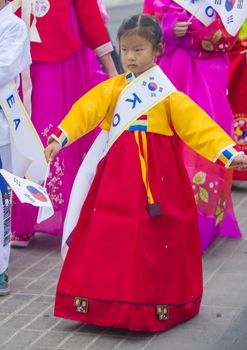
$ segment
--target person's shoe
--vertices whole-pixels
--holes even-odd
[[[34,237],[34,233],[28,233],[20,236],[16,236],[16,235],[12,233],[11,236],[11,247],[23,247],[23,248],[27,247]]]
[[[10,290],[8,280],[8,269],[6,269],[4,273],[0,274],[0,296],[3,296],[9,294]]]

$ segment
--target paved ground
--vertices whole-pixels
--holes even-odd
[[[0,349],[17,350],[48,350],[52,349],[99,350],[108,350],[112,349],[127,350],[241,350],[247,350],[247,214],[247,184],[238,184],[233,191],[235,207],[244,235],[243,240],[219,239],[204,257],[204,283],[205,287],[203,302],[200,314],[197,318],[165,333],[157,334],[134,333],[123,330],[113,330],[108,328],[94,327],[63,320],[53,317],[53,306],[56,284],[61,266],[61,261],[59,253],[60,240],[55,237],[39,234],[27,249],[13,249],[11,258],[10,273],[12,293],[8,296],[0,298]]]

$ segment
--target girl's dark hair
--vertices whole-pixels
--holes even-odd
[[[159,22],[155,17],[148,15],[134,15],[124,20],[119,28],[117,37],[119,42],[122,36],[126,36],[136,34],[146,39],[152,43],[154,49],[161,53],[162,53],[162,31]]]

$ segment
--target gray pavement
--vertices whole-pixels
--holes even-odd
[[[198,317],[171,330],[159,334],[137,333],[124,330],[92,326],[55,318],[53,314],[53,308],[55,289],[62,262],[60,256],[60,238],[38,233],[27,249],[12,249],[10,268],[11,295],[0,298],[0,349],[11,350],[48,350],[52,349],[99,350],[119,349],[124,350],[247,350],[247,212],[247,183],[239,183],[233,187],[234,206],[244,235],[242,240],[219,238],[203,258],[204,280],[204,294],[201,311]]]

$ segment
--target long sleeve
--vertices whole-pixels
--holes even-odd
[[[219,161],[227,166],[231,163],[230,162],[237,153],[233,146],[235,145],[234,141],[195,103],[188,97],[182,93],[178,92],[170,95],[170,117],[175,130],[181,139],[190,147],[195,151],[209,160],[214,162]]]
[[[177,21],[184,21],[186,20],[186,16],[185,11],[181,10],[181,8],[175,4],[174,4],[169,0],[168,0],[164,6],[163,7],[162,27],[163,33],[164,43],[168,46],[169,50],[168,51],[172,48],[176,47],[180,40],[180,38],[176,37],[174,33],[174,28]]]
[[[30,55],[29,44],[25,23],[18,19],[18,21],[13,21],[9,20],[7,24],[7,20],[0,24],[0,86],[2,86],[14,79],[31,63],[31,59]],[[15,18],[14,14],[12,18]]]
[[[160,20],[162,28],[163,34],[163,41],[164,45],[165,53],[167,53],[171,51],[178,46],[186,44],[187,46],[188,44],[187,42],[190,37],[190,33],[197,30],[201,29],[205,26],[195,17],[191,20],[191,24],[189,28],[188,33],[185,37],[176,37],[174,31],[175,24],[179,21],[185,22],[188,21],[191,16],[191,14],[182,7],[175,2],[171,0],[147,0],[147,5],[148,6],[144,6],[144,10],[148,13],[150,13],[150,7],[148,4],[152,2],[152,11],[155,16]]]
[[[63,147],[68,143],[70,144],[75,141],[82,136],[94,129],[106,116],[112,102],[112,96],[116,79],[118,77],[114,77],[98,85],[91,90],[78,100],[72,107],[70,111],[67,115],[63,120],[52,136],[55,140],[59,142]]]
[[[159,19],[162,27],[163,36],[163,40],[165,52],[168,52],[172,50],[176,47],[180,40],[180,38],[176,37],[174,33],[174,26],[178,20],[183,20],[184,16],[181,12],[181,8],[176,3],[174,7],[171,0],[144,0],[143,13],[153,15],[158,19]]]
[[[146,14],[153,15],[160,20],[162,28],[163,36],[163,41],[165,48],[165,52],[169,52],[175,48],[180,40],[180,38],[177,38],[174,33],[174,27],[177,21],[182,19],[180,12],[181,12],[179,7],[173,7],[171,0],[145,0],[143,7],[143,13]]]
[[[97,56],[101,56],[112,51],[113,51],[112,45],[108,34],[106,29],[96,0],[85,1],[83,0],[76,0],[76,5],[80,26],[82,32],[84,36],[87,46],[96,51]]]

